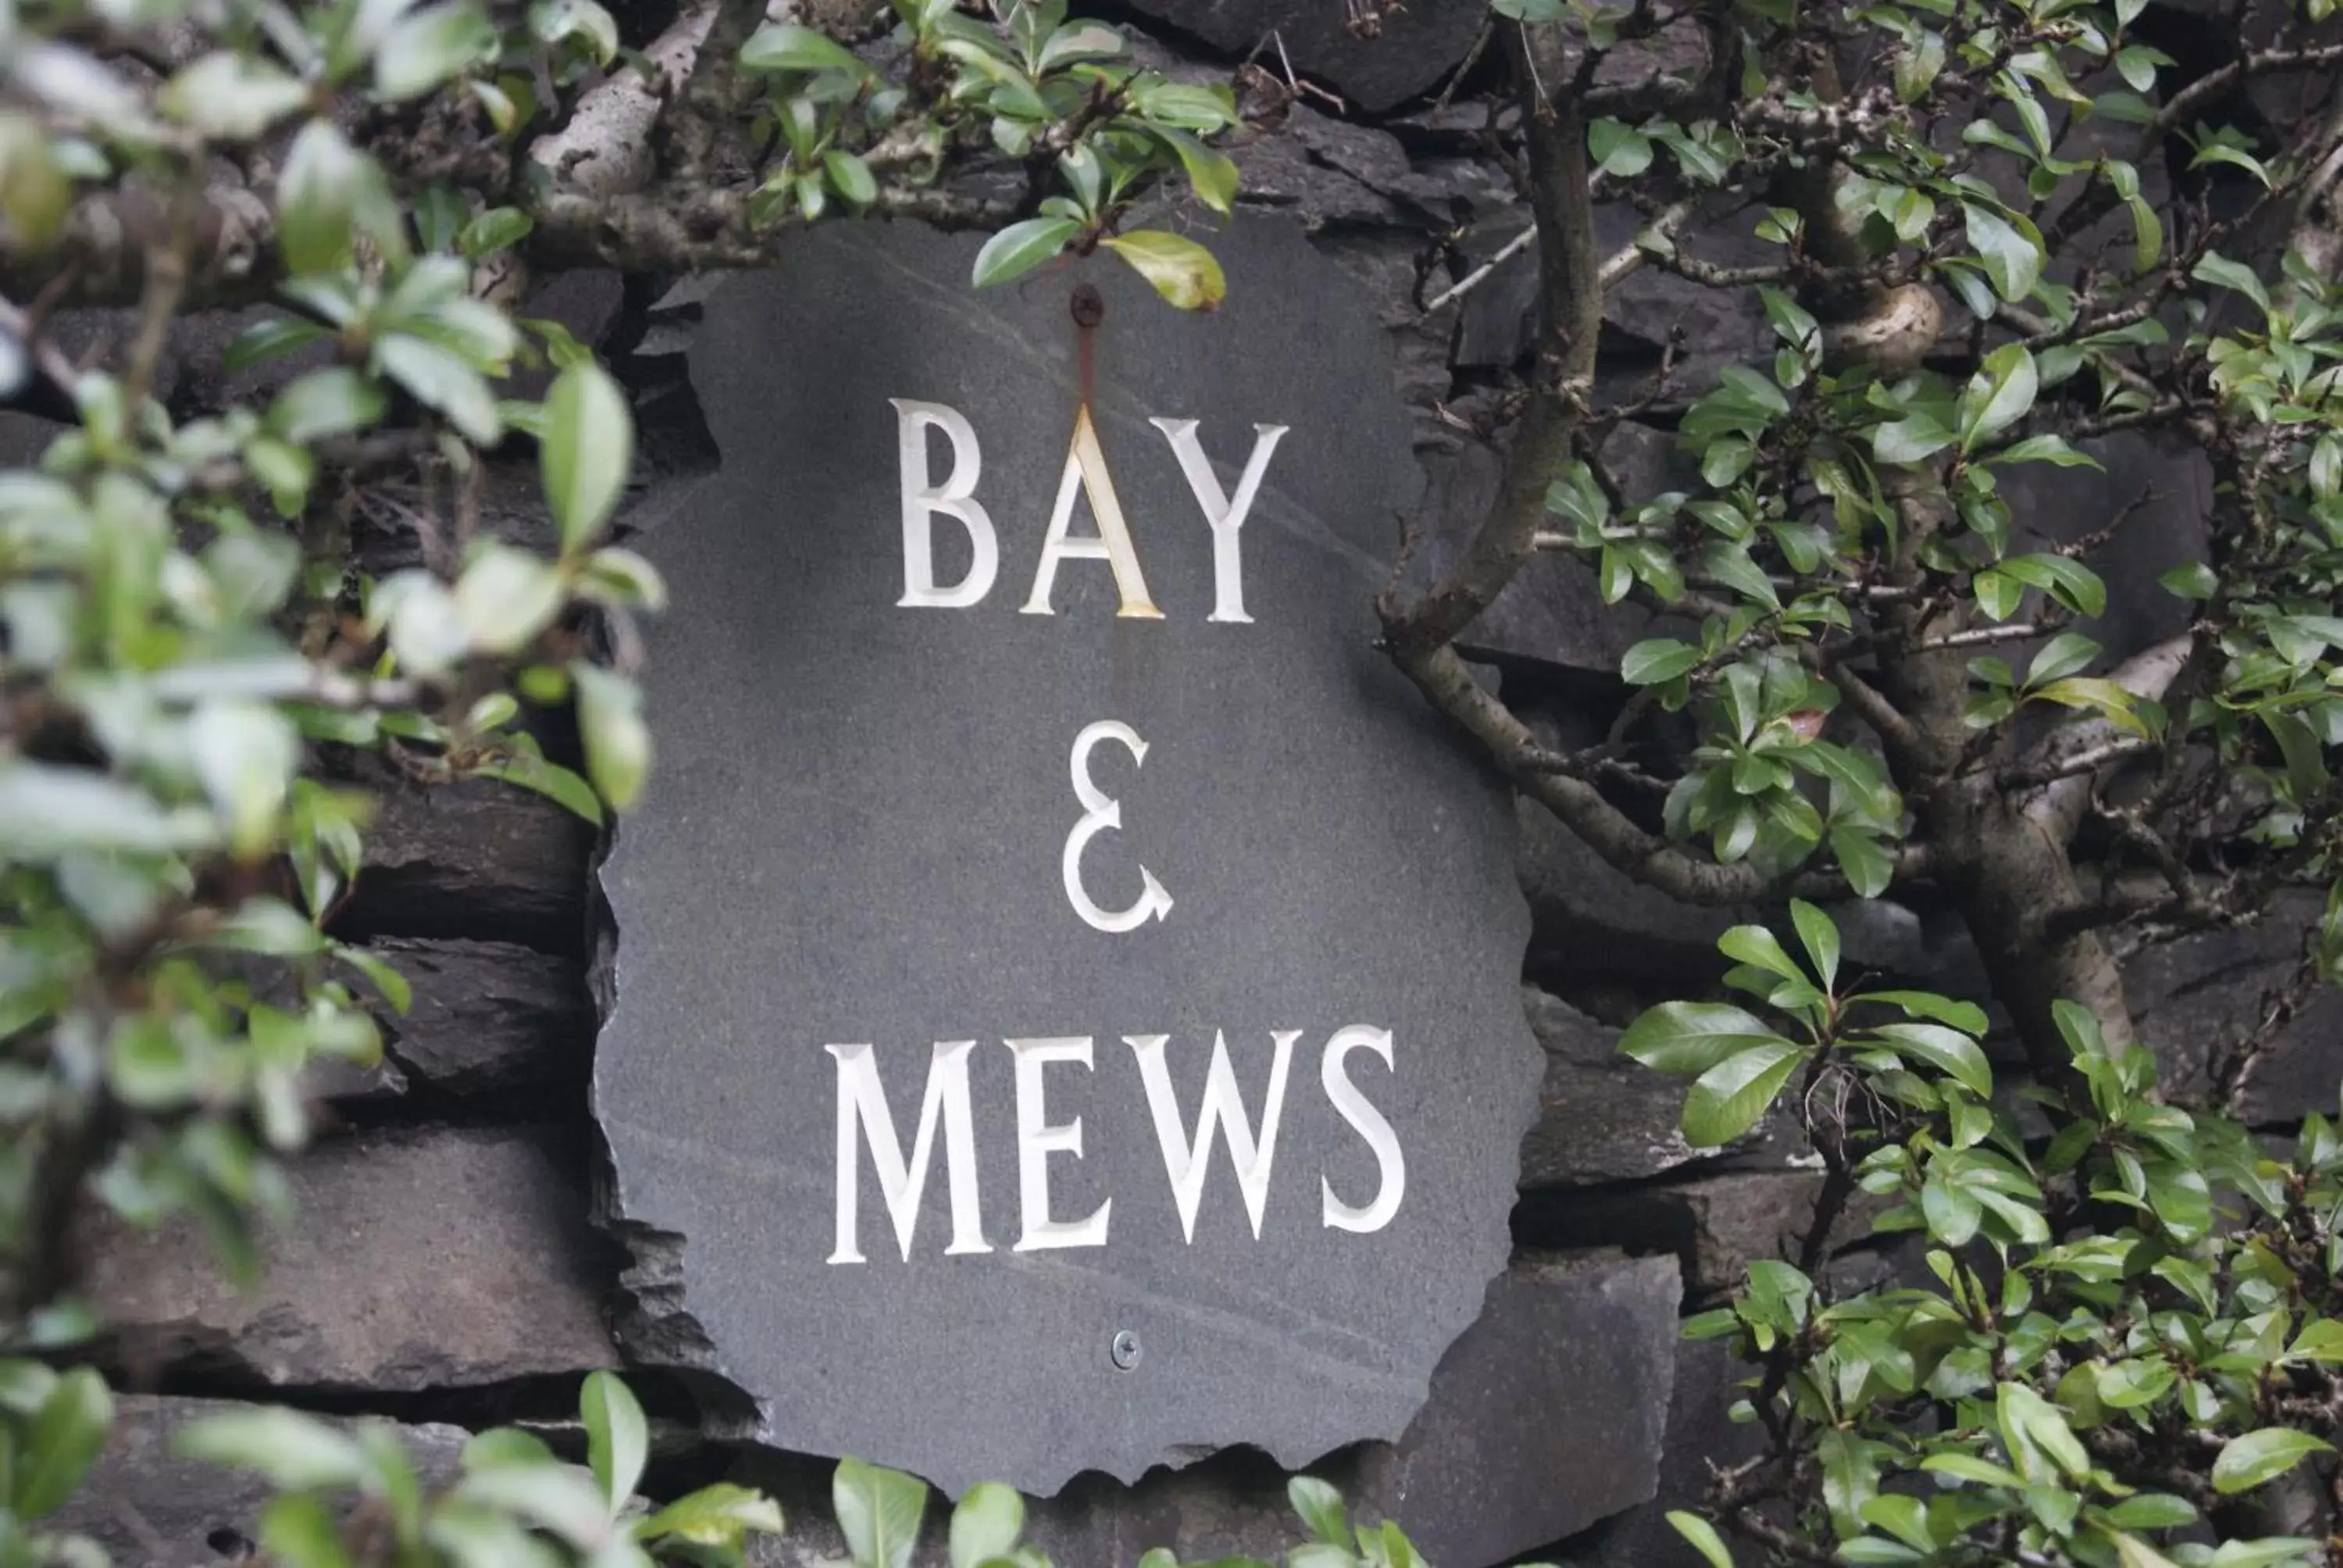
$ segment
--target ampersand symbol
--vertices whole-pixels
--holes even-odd
[[[1069,766],[1074,792],[1087,811],[1069,835],[1061,862],[1066,896],[1077,914],[1092,928],[1109,933],[1124,933],[1139,928],[1151,918],[1162,921],[1174,905],[1172,898],[1151,872],[1141,867],[1143,887],[1140,899],[1129,908],[1116,913],[1101,910],[1088,895],[1081,876],[1081,858],[1088,841],[1101,830],[1121,829],[1120,802],[1101,790],[1089,776],[1089,754],[1101,741],[1114,740],[1130,751],[1137,764],[1143,765],[1149,747],[1133,729],[1120,721],[1101,720],[1090,724],[1076,736]]]

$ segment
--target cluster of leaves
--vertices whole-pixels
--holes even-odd
[[[1702,260],[1667,221],[1639,236],[1644,263],[1710,286],[1755,292],[1777,340],[1770,365],[1730,367],[1686,411],[1681,435],[1703,484],[1630,506],[1591,449],[1564,468],[1547,498],[1561,545],[1596,567],[1604,596],[1699,618],[1702,636],[1650,638],[1628,652],[1622,673],[1664,710],[1690,712],[1702,738],[1668,800],[1671,833],[1775,876],[1815,859],[1868,896],[1885,886],[1894,846],[1915,830],[1879,767],[1825,738],[1829,698],[1796,692],[1791,666],[1845,687],[1850,670],[1958,647],[1974,652],[1958,767],[2006,765],[2029,734],[2028,714],[2085,714],[2174,761],[2137,823],[2196,809],[2195,827],[2286,850],[2288,875],[2326,877],[2329,849],[2314,841],[2343,727],[2335,695],[2343,407],[2337,283],[2293,255],[2278,268],[2239,260],[2248,219],[2295,200],[2326,148],[2254,146],[2239,131],[2161,117],[2173,61],[2131,34],[2142,0],[2105,6],[2006,0],[1903,0],[1830,13],[1840,56],[1865,61],[1865,75],[1832,90],[1763,64],[1798,58],[1798,25],[1756,4],[1736,10],[1744,72],[1731,113],[1709,121],[1594,119],[1588,157],[1600,174],[1660,201],[1729,191],[1758,208],[1755,232],[1779,260],[1735,269]],[[2119,684],[2099,643],[2073,628],[2108,613],[2107,586],[2087,559],[2126,520],[2055,548],[2025,546],[2002,481],[2023,465],[2098,466],[2077,442],[2123,429],[2164,429],[2207,449],[2221,487],[2210,560],[2184,563],[2163,582],[2207,630],[2187,699],[2169,712]],[[2132,158],[2065,151],[2078,136],[2137,126],[2144,156],[2159,157],[2164,133],[2187,138],[2192,169],[2242,181],[2243,218],[2172,203]],[[1668,11],[1501,0],[1498,12],[1534,22],[1568,17],[1597,50]],[[2256,805],[2244,822],[2215,809],[2209,771],[2176,778],[2188,747],[2207,747]],[[2130,242],[2118,257],[2059,267],[2052,251],[2127,220]],[[1777,200],[1816,163],[1834,166],[1825,196],[1804,209]],[[2038,648],[2022,676],[1996,645]],[[1946,296],[1966,317],[1938,327]],[[1827,799],[1794,775],[1830,780]]]
[[[2071,1082],[1999,1092],[1982,1047],[1983,1010],[1932,993],[1842,987],[1839,935],[1827,915],[1801,902],[1792,907],[1798,957],[1763,926],[1735,927],[1719,944],[1735,964],[1725,980],[1762,1010],[1723,1003],[1668,1002],[1637,1019],[1622,1049],[1644,1065],[1693,1079],[1682,1126],[1694,1144],[1715,1145],[1743,1135],[1786,1092],[1825,1161],[1831,1188],[1800,1260],[1756,1261],[1730,1304],[1691,1320],[1689,1335],[1722,1339],[1757,1371],[1735,1417],[1765,1427],[1764,1452],[1720,1473],[1707,1508],[1674,1520],[1714,1564],[1730,1568],[1729,1533],[1770,1553],[1820,1546],[1835,1561],[1889,1568],[2011,1563],[2111,1568],[2324,1563],[2328,1543],[2283,1530],[2323,1516],[2323,1507],[2285,1507],[2288,1487],[2327,1488],[2343,1415],[2343,1139],[2332,1122],[2313,1115],[2289,1151],[2266,1149],[2235,1122],[2163,1101],[2148,1050],[2110,1051],[2091,1012],[2066,1002],[2057,1011],[2073,1055]],[[1878,1207],[1874,1234],[1912,1236],[1927,1267],[1924,1282],[1834,1296],[1824,1260],[1837,1207],[1859,1192]]]
[[[953,140],[980,137],[1025,167],[1038,196],[1036,215],[1005,226],[981,249],[973,272],[978,286],[1004,283],[1070,250],[1085,253],[1102,246],[1123,258],[1178,308],[1210,308],[1225,296],[1225,276],[1203,245],[1162,229],[1115,232],[1126,214],[1168,176],[1183,176],[1197,201],[1223,216],[1231,212],[1239,179],[1233,162],[1204,139],[1237,125],[1233,97],[1225,86],[1180,84],[1131,65],[1123,36],[1101,22],[1068,18],[1065,0],[1017,0],[1002,30],[970,18],[950,0],[893,0],[914,84],[939,75],[943,84],[924,102],[820,31],[797,24],[766,24],[744,45],[742,65],[775,87],[766,109],[789,151],[750,205],[759,223],[781,203],[794,201],[809,220],[821,216],[833,197],[867,207],[878,192],[869,159],[940,168]]]
[[[448,1568],[552,1568],[564,1562],[647,1568],[655,1558],[738,1568],[749,1533],[782,1531],[779,1506],[752,1489],[719,1482],[657,1507],[635,1495],[649,1456],[649,1426],[634,1396],[614,1374],[597,1372],[585,1381],[579,1406],[588,1448],[585,1468],[561,1462],[539,1436],[511,1427],[480,1432],[463,1445],[458,1476],[443,1487],[421,1472],[393,1428],[375,1422],[347,1428],[283,1408],[261,1407],[206,1416],[175,1433],[174,1451],[185,1457],[256,1473],[275,1492],[256,1523],[257,1549],[279,1568],[363,1568],[380,1563],[445,1565]],[[0,1452],[16,1439],[19,1452],[40,1462],[12,1498],[0,1560],[26,1568],[44,1563],[104,1563],[103,1549],[88,1538],[34,1529],[71,1494],[100,1450],[113,1414],[104,1383],[87,1368],[58,1375],[34,1362],[5,1362],[0,1402],[25,1420],[23,1430],[0,1424]]]

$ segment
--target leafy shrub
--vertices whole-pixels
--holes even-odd
[[[1844,984],[1837,930],[1821,910],[1793,902],[1797,956],[1765,927],[1737,926],[1718,945],[1735,962],[1725,981],[1757,1005],[1667,1002],[1636,1020],[1622,1049],[1646,1066],[1692,1079],[1682,1127],[1696,1145],[1728,1142],[1784,1101],[1823,1158],[1825,1183],[1796,1259],[1755,1261],[1730,1304],[1690,1320],[1688,1335],[1723,1340],[1756,1372],[1734,1415],[1765,1430],[1758,1458],[1721,1471],[1702,1510],[1671,1518],[1718,1568],[1732,1563],[1726,1533],[1755,1544],[1761,1556],[1890,1567],[2015,1563],[2111,1568],[2248,1568],[2328,1561],[2343,1384],[2343,1136],[2327,1117],[2309,1117],[2290,1151],[2268,1147],[2227,1117],[2165,1101],[2148,1050],[2110,1050],[2088,1010],[2058,1004],[2073,1071],[2064,1081],[1996,1092],[1979,1008],[1937,995]],[[1885,1204],[1873,1233],[1909,1236],[1926,1264],[1920,1282],[1838,1293],[1825,1263],[1832,1226],[1858,1192]]]

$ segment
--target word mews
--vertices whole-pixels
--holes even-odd
[[[865,1143],[904,1261],[910,1259],[917,1219],[940,1124],[950,1198],[951,1234],[946,1256],[993,1251],[982,1232],[969,1072],[974,1040],[934,1044],[916,1131],[907,1159],[884,1094],[873,1047],[867,1043],[826,1045],[837,1066],[836,1231],[830,1264],[862,1263],[858,1227],[861,1145]],[[1253,1237],[1260,1239],[1293,1050],[1302,1030],[1272,1031],[1274,1050],[1257,1132],[1247,1115],[1223,1035],[1217,1033],[1192,1132],[1182,1115],[1166,1057],[1168,1035],[1123,1036],[1137,1063],[1184,1238],[1191,1243],[1215,1142],[1223,1132]],[[1021,1225],[1013,1251],[1106,1245],[1113,1199],[1078,1221],[1051,1218],[1049,1159],[1053,1152],[1081,1158],[1084,1147],[1081,1117],[1055,1125],[1048,1121],[1045,1070],[1054,1064],[1093,1065],[1091,1036],[1005,1040],[1013,1057]],[[1387,1030],[1354,1024],[1334,1031],[1319,1055],[1319,1083],[1330,1105],[1367,1144],[1379,1165],[1378,1190],[1363,1206],[1346,1203],[1321,1174],[1322,1224],[1350,1232],[1371,1233],[1389,1225],[1403,1202],[1406,1178],[1404,1155],[1390,1122],[1352,1081],[1346,1058],[1364,1049],[1395,1069],[1393,1037]]]
[[[977,492],[983,467],[976,432],[963,413],[940,403],[890,398],[898,413],[904,586],[900,608],[965,608],[981,602],[992,588],[1001,563],[997,530]],[[1163,618],[1153,600],[1087,404],[1077,414],[1069,455],[1028,596],[1020,609],[1025,615],[1053,615],[1052,595],[1060,566],[1069,560],[1105,561],[1118,587],[1120,618]],[[1255,442],[1232,495],[1224,490],[1199,440],[1196,419],[1150,419],[1169,443],[1211,534],[1215,601],[1208,621],[1251,623],[1243,598],[1241,533],[1286,426],[1255,425]],[[960,582],[942,586],[936,581],[933,527],[936,517],[953,518],[967,534],[971,558]],[[929,430],[941,431],[950,449],[950,468],[940,481],[931,475]],[[1085,537],[1071,533],[1077,490],[1087,495],[1099,533]]]

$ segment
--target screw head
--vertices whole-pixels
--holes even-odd
[[[1111,1359],[1117,1369],[1127,1372],[1135,1369],[1142,1354],[1140,1340],[1134,1332],[1126,1329],[1119,1331],[1113,1335],[1110,1348]]]

